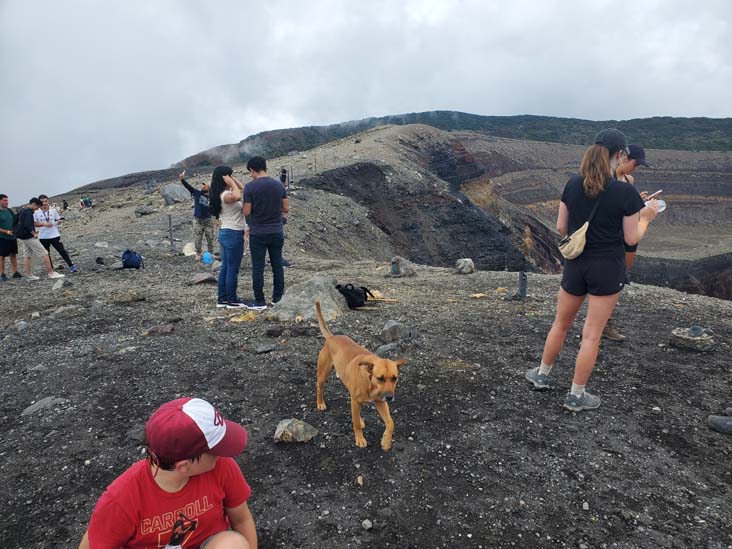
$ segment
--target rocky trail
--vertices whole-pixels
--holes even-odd
[[[369,310],[348,312],[328,324],[373,350],[385,343],[381,332],[387,320],[398,320],[412,329],[395,352],[406,358],[392,411],[396,426],[393,450],[380,450],[381,423],[372,406],[365,407],[367,449],[354,446],[346,389],[332,375],[325,387],[326,412],[315,409],[315,366],[322,339],[314,322],[275,322],[258,312],[251,321],[235,322],[242,311],[216,310],[214,285],[188,285],[191,277],[205,268],[174,251],[165,240],[170,213],[179,250],[189,237],[189,206],[163,207],[151,196],[152,214],[135,218],[136,190],[104,195],[98,211],[70,213],[63,239],[80,259],[81,272],[55,291],[50,280],[9,282],[0,287],[1,362],[4,381],[1,400],[0,495],[5,511],[0,519],[0,547],[76,548],[95,502],[108,483],[141,456],[144,421],[161,402],[186,394],[204,397],[250,431],[249,447],[238,460],[253,491],[250,501],[262,547],[344,548],[349,547],[704,547],[712,549],[732,547],[732,471],[732,440],[706,428],[705,417],[732,405],[732,374],[729,363],[732,334],[732,302],[632,284],[623,296],[616,316],[629,337],[623,345],[604,342],[590,386],[604,400],[600,410],[573,415],[560,406],[568,388],[581,329],[579,318],[553,373],[556,390],[535,393],[524,380],[524,370],[537,365],[552,318],[559,276],[530,274],[527,301],[506,300],[515,290],[517,273],[481,271],[461,276],[452,269],[420,266],[414,278],[388,278],[389,240],[371,230],[357,207],[329,220],[304,207],[298,225],[288,225],[287,255],[295,264],[285,272],[288,286],[319,274],[379,290],[394,302],[372,304]],[[707,354],[681,350],[668,345],[672,328],[699,323],[714,330],[715,349]],[[275,444],[272,438],[279,420],[299,417],[320,431],[309,443]],[[97,256],[109,266],[126,246],[144,254],[146,268],[138,272],[97,266]],[[250,274],[246,258],[240,277],[241,296],[249,297]],[[350,231],[364,231],[361,260],[352,239]],[[343,239],[325,238],[336,224],[346,233]]]

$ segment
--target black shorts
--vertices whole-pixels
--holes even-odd
[[[587,294],[598,296],[614,295],[622,290],[626,282],[626,269],[624,257],[585,257],[584,254],[573,260],[567,260],[564,265],[561,286],[568,293],[575,296],[583,296]]]
[[[0,257],[7,257],[13,255],[18,255],[17,239],[12,239],[0,238]]]

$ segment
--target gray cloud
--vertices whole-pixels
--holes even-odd
[[[732,114],[728,97],[732,84],[732,3],[725,0],[707,0],[701,4],[681,0],[637,2],[528,1],[501,2],[420,0],[355,2],[330,1],[247,3],[230,0],[207,4],[191,1],[66,2],[7,0],[0,4],[0,119],[0,190],[18,202],[40,192],[55,193],[101,178],[168,165],[198,151],[268,129],[335,122],[387,114],[440,109],[495,115],[537,114],[595,119],[625,119],[658,115],[727,117]]]

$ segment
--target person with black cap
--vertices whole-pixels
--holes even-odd
[[[257,538],[255,523],[247,504],[251,491],[233,457],[239,455],[246,447],[247,435],[245,428],[225,419],[210,403],[198,398],[180,398],[164,404],[154,412],[146,424],[147,458],[134,464],[110,484],[97,503],[78,549],[157,547],[195,549],[257,549]]]
[[[634,186],[635,180],[632,174],[635,169],[640,165],[650,167],[645,158],[645,150],[640,145],[634,144],[629,144],[628,151],[627,160],[616,169],[615,176],[618,180],[627,182]],[[608,321],[603,332],[603,337],[612,341],[621,342],[625,341],[626,337],[621,331],[615,320],[611,317]],[[628,279],[625,283],[629,283],[629,272],[634,260],[638,244],[631,246],[624,242],[625,252],[626,270],[628,274]],[[644,191],[639,193],[643,200],[647,199],[648,193]]]
[[[600,398],[587,392],[585,388],[594,367],[603,330],[612,313],[625,282],[624,242],[634,245],[643,238],[649,224],[657,214],[655,201],[650,201],[648,208],[631,184],[615,180],[613,173],[625,160],[628,152],[625,135],[616,128],[600,132],[585,153],[580,168],[581,175],[570,178],[566,185],[560,201],[556,228],[562,237],[573,233],[588,223],[583,251],[577,257],[565,261],[554,323],[546,339],[540,366],[526,371],[525,378],[537,389],[550,389],[549,375],[578,311],[589,293],[589,300],[580,349],[576,358],[572,387],[564,402],[564,407],[574,412],[598,408],[601,402]]]

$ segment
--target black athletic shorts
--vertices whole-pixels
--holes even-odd
[[[573,260],[565,261],[561,283],[561,287],[570,294],[577,296],[582,296],[588,294],[596,296],[604,296],[616,294],[622,290],[626,282],[626,271],[625,260],[624,256],[616,257],[586,257],[584,254]]]
[[[10,239],[0,238],[0,257],[7,257],[11,255],[18,255],[17,239]]]

